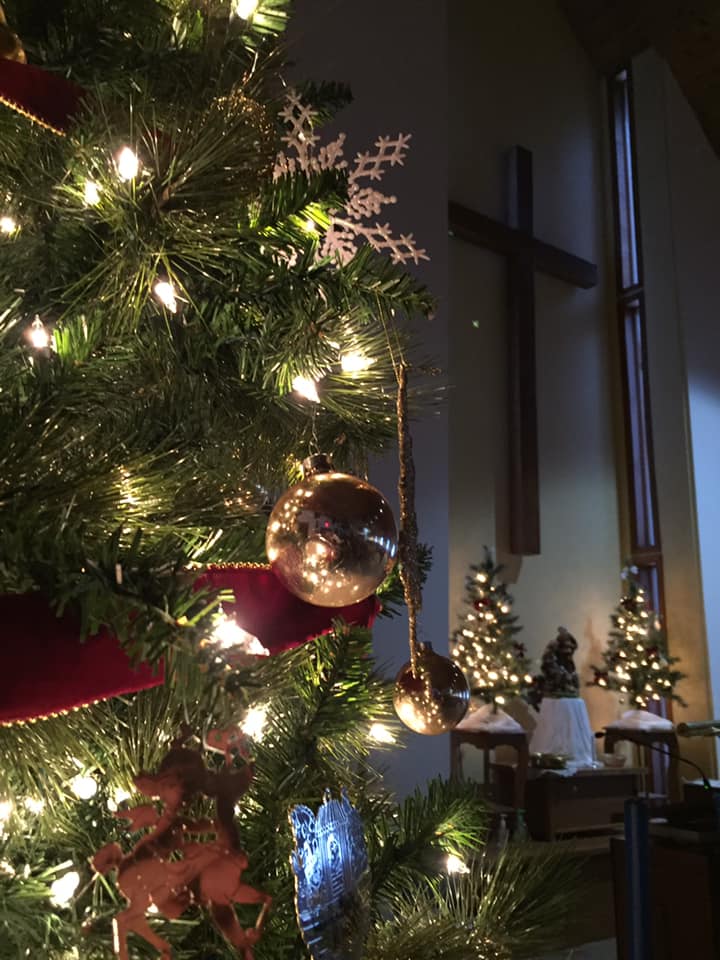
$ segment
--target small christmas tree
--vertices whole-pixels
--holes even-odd
[[[626,567],[621,575],[626,584],[625,593],[611,618],[613,627],[609,634],[609,642],[603,654],[603,667],[592,667],[595,675],[593,684],[624,694],[633,709],[645,709],[650,702],[671,699],[684,705],[684,701],[675,692],[675,686],[685,675],[674,667],[679,658],[669,656],[665,637],[657,614],[650,608],[645,590],[637,580],[637,567]]]
[[[513,598],[507,591],[506,585],[499,577],[503,568],[495,564],[491,551],[485,546],[485,556],[482,565],[471,567],[471,572],[466,579],[466,602],[470,607],[452,638],[451,655],[466,675],[473,695],[496,707],[501,706],[514,697],[522,696],[532,683],[532,678],[529,674],[530,663],[523,644],[514,639],[522,628],[517,625],[518,618],[512,612]]]

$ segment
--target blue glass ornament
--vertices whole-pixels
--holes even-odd
[[[302,934],[313,960],[361,960],[368,923],[368,899],[367,895],[368,859],[361,818],[343,789],[340,800],[333,800],[329,789],[317,814],[304,805],[294,806],[289,815],[296,847],[291,856],[291,863],[295,876],[297,917]]]

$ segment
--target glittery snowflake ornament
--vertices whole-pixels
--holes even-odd
[[[280,114],[287,126],[287,133],[282,137],[287,149],[277,155],[274,171],[274,180],[288,175],[311,174],[329,170],[348,170],[348,199],[344,207],[332,212],[329,226],[320,244],[319,256],[334,256],[344,263],[353,258],[363,240],[377,251],[387,253],[394,263],[418,262],[429,259],[425,250],[418,247],[413,234],[394,235],[389,224],[375,220],[387,205],[396,203],[397,197],[384,194],[370,185],[381,180],[389,167],[403,165],[411,136],[400,134],[395,138],[381,136],[374,142],[375,151],[358,153],[351,169],[344,157],[345,133],[339,134],[336,139],[320,146],[320,137],[313,131],[318,114],[311,106],[303,102],[297,92],[289,90],[286,105]]]
[[[295,841],[295,849],[290,858],[295,877],[297,917],[303,937],[313,960],[361,960],[368,923],[368,908],[365,888],[368,872],[368,860],[361,817],[343,790],[340,800],[333,800],[329,789],[317,814],[304,805],[294,806],[289,815]]]

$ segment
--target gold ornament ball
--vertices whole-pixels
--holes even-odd
[[[399,670],[395,683],[394,700],[395,711],[402,722],[414,732],[427,735],[437,735],[451,730],[461,721],[468,709],[470,698],[469,688],[461,670],[447,658],[435,653],[430,643],[418,643],[415,674],[410,661]]]
[[[382,494],[370,484],[352,475],[336,472],[326,454],[306,459],[303,465],[304,479],[281,496],[270,516],[266,533],[266,551],[273,570],[288,590],[307,602],[323,607],[342,607],[361,601],[374,593],[394,566],[398,547],[398,535],[392,511]]]

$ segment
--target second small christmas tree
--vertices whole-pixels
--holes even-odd
[[[515,638],[522,628],[517,624],[518,618],[512,613],[513,599],[500,577],[503,567],[496,564],[491,551],[486,547],[482,564],[472,567],[466,579],[466,602],[470,608],[452,637],[451,652],[453,659],[466,675],[473,696],[496,708],[514,697],[523,696],[531,684],[530,665],[524,645]]]
[[[675,686],[685,675],[674,666],[679,659],[668,654],[666,640],[657,614],[650,608],[646,592],[637,578],[637,567],[626,567],[621,575],[626,584],[624,595],[611,617],[612,625],[607,646],[602,655],[603,665],[594,668],[594,684],[621,693],[633,710],[644,710],[653,702],[671,699],[684,705],[684,701],[675,691]]]

